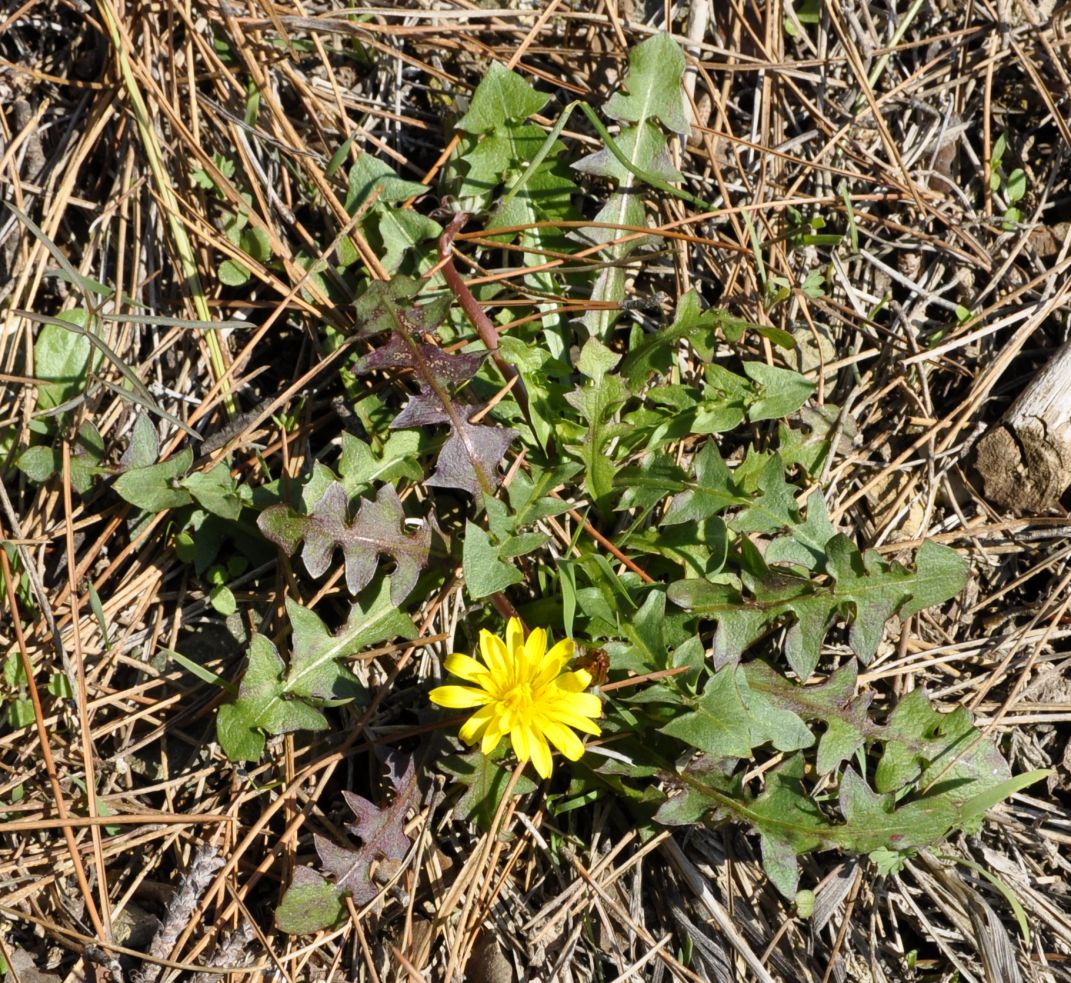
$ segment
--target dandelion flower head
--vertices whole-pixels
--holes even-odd
[[[480,632],[479,659],[455,652],[444,661],[446,670],[469,685],[444,685],[432,690],[428,697],[434,704],[453,709],[477,708],[460,729],[461,740],[470,745],[480,741],[482,753],[488,756],[508,733],[519,762],[531,760],[540,777],[547,778],[552,772],[551,745],[572,761],[580,759],[585,747],[574,731],[597,735],[602,732],[593,719],[602,715],[601,701],[595,694],[584,692],[591,683],[591,675],[585,670],[564,671],[574,654],[574,641],[566,638],[547,650],[547,631],[537,627],[525,637],[520,620],[512,617],[507,624],[505,641],[485,630]]]

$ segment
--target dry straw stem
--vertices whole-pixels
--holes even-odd
[[[0,216],[0,429],[4,439],[1,655],[28,678],[2,696],[28,700],[31,726],[0,731],[0,874],[3,948],[66,976],[90,943],[122,955],[128,973],[148,965],[117,933],[129,909],[162,915],[196,845],[210,842],[223,860],[161,960],[161,980],[232,968],[230,979],[356,980],[447,979],[488,936],[521,977],[896,981],[955,969],[963,980],[1065,981],[1071,953],[1066,762],[1071,708],[1067,520],[1063,512],[1007,517],[983,498],[971,466],[971,448],[1066,338],[1071,279],[1068,7],[1035,2],[823,5],[813,23],[804,4],[607,2],[472,5],[445,0],[346,7],[328,0],[79,5],[26,0],[0,17],[0,195],[35,222],[43,239],[5,208]],[[959,548],[973,563],[972,587],[947,616],[916,615],[861,677],[880,707],[923,685],[942,707],[969,704],[1018,770],[1064,764],[1048,787],[1013,797],[980,835],[948,846],[1007,883],[1032,926],[1028,944],[1003,898],[972,872],[922,858],[885,880],[856,863],[825,879],[826,854],[804,862],[818,902],[808,923],[768,891],[755,839],[735,827],[678,831],[645,841],[611,804],[552,815],[539,795],[512,802],[506,844],[455,818],[441,793],[416,805],[409,829],[419,843],[389,890],[334,931],[295,939],[276,930],[271,917],[295,867],[313,861],[312,833],[344,840],[338,792],[375,780],[375,751],[435,736],[411,711],[435,661],[422,646],[462,637],[467,603],[454,579],[419,608],[417,644],[386,647],[355,665],[371,694],[367,705],[337,712],[345,732],[317,745],[283,740],[262,762],[239,771],[212,742],[219,691],[166,658],[175,649],[227,680],[236,679],[249,630],[280,634],[282,595],[302,597],[299,574],[272,560],[234,588],[246,621],[227,628],[167,539],[173,512],[131,528],[132,509],[100,481],[93,496],[73,491],[71,433],[92,421],[115,465],[143,408],[130,397],[129,371],[167,416],[152,416],[166,456],[192,448],[200,471],[226,456],[234,474],[253,485],[303,472],[330,449],[342,426],[323,394],[350,348],[323,349],[325,324],[343,338],[354,329],[351,308],[327,300],[343,236],[352,241],[364,277],[388,276],[345,203],[345,170],[365,151],[433,190],[457,140],[443,120],[497,59],[557,98],[538,121],[549,130],[561,105],[580,97],[598,109],[625,76],[628,48],[666,28],[688,53],[692,138],[673,149],[687,189],[711,209],[650,192],[646,227],[616,227],[605,244],[522,267],[516,252],[491,243],[475,221],[456,241],[456,266],[473,290],[493,281],[515,327],[556,308],[578,314],[592,306],[585,295],[543,296],[525,277],[603,263],[608,252],[643,235],[663,241],[631,269],[638,291],[678,298],[689,285],[736,316],[794,333],[799,367],[840,410],[839,439],[823,480],[837,528],[895,558],[927,538]],[[34,485],[11,465],[38,418],[33,344],[41,322],[77,305],[95,310],[109,351],[56,440],[62,465],[50,480]],[[563,488],[571,509],[545,524],[559,553],[592,542],[617,568],[652,576],[611,527],[592,522],[583,498]],[[846,245],[831,252],[789,241],[790,209],[844,232]],[[226,238],[222,213],[240,211],[270,245],[271,261],[258,262]],[[79,275],[106,283],[115,293],[100,297],[56,275],[47,239]],[[1021,221],[1004,224],[1010,167],[1027,175]],[[561,136],[579,158],[599,141],[575,118]],[[247,286],[227,289],[216,275],[227,258],[249,267]],[[584,184],[585,227],[607,191]],[[788,284],[781,304],[764,303],[764,280]],[[340,588],[329,580],[303,600],[330,603]],[[227,325],[213,333],[176,323],[180,315]],[[74,695],[57,699],[46,684],[63,677]],[[994,168],[993,147],[1005,133],[1009,158]],[[701,365],[682,359],[682,380],[701,379]],[[747,358],[775,357],[746,336]],[[328,162],[352,138],[339,171]]]

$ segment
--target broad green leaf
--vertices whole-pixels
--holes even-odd
[[[52,409],[66,402],[83,391],[88,373],[100,364],[102,357],[85,334],[66,329],[56,322],[49,322],[38,326],[34,343],[34,365],[35,377],[40,380],[37,395],[37,407],[41,410]],[[73,309],[60,313],[56,320],[66,322],[88,331],[95,330],[95,322],[85,310]]]
[[[683,176],[673,165],[668,150],[666,138],[657,126],[645,125],[624,129],[614,143],[626,158],[633,162],[642,161],[647,162],[641,169],[665,181],[681,181]],[[574,165],[575,169],[581,172],[612,179],[620,184],[630,183],[634,176],[607,147],[583,158]]]
[[[521,75],[511,71],[499,62],[492,62],[486,74],[474,91],[468,111],[457,124],[457,128],[471,134],[486,133],[507,122],[523,120],[542,109],[551,96],[536,91]]]
[[[159,455],[159,441],[156,429],[148,415],[144,413],[138,413],[134,421],[127,448],[122,455],[121,462],[123,470],[127,470],[147,467],[157,462]]]
[[[653,36],[633,48],[629,55],[629,70],[625,83],[628,94],[619,91],[613,95],[604,107],[605,115],[622,122],[641,123],[657,117],[665,127],[681,135],[689,133],[690,127],[684,93],[681,85],[686,61],[680,47],[669,34],[663,32]]]
[[[771,533],[799,525],[802,519],[795,498],[796,489],[786,482],[783,464],[778,455],[772,454],[766,462],[755,483],[755,494],[741,511],[729,521],[730,527],[741,533]]]
[[[57,449],[53,446],[38,445],[24,449],[16,460],[16,466],[32,481],[39,484],[43,483],[59,470],[61,462],[57,460]]]
[[[179,486],[187,491],[200,506],[208,512],[234,522],[239,518],[244,502],[240,496],[237,483],[231,476],[229,466],[224,462],[220,462],[207,472],[194,472],[178,482]]]
[[[572,508],[569,503],[550,494],[559,487],[565,485],[580,472],[581,466],[575,462],[567,461],[546,469],[532,464],[530,476],[522,470],[517,473],[507,489],[510,505],[514,511],[513,524],[515,529],[523,528],[545,518],[561,514]]]
[[[825,547],[836,533],[830,522],[824,497],[820,491],[814,491],[807,502],[807,512],[804,520],[790,524],[786,535],[776,539],[766,548],[765,557],[768,564],[786,563],[797,564],[811,571],[821,570],[825,561]]]
[[[338,924],[346,914],[341,898],[341,891],[309,867],[297,867],[294,872],[292,881],[275,913],[275,924],[282,931],[290,935],[309,934],[325,930]]]
[[[466,521],[465,534],[462,549],[462,559],[466,588],[471,598],[477,599],[500,592],[509,586],[520,582],[523,578],[515,566],[500,559],[498,552],[483,529],[470,521]]]
[[[640,609],[622,623],[623,632],[633,646],[628,654],[615,660],[615,667],[629,669],[638,673],[653,672],[666,666],[667,656],[663,630],[665,619],[665,593],[660,590],[654,590],[649,593]]]
[[[748,417],[753,423],[787,416],[799,409],[815,390],[815,385],[796,372],[759,362],[743,362],[743,369],[748,378],[759,386],[758,397],[748,408]]]
[[[714,674],[708,681],[701,696],[696,700],[688,712],[680,713],[672,721],[661,728],[661,732],[676,738],[708,754],[712,759],[749,757],[752,747],[750,737],[751,719],[747,705],[747,681],[742,671],[734,667],[729,667]]]
[[[917,688],[903,698],[893,711],[883,730],[884,748],[875,773],[875,785],[880,792],[895,791],[911,784],[924,788],[939,780],[953,801],[963,802],[1011,777],[1008,765],[991,741],[982,739],[974,726],[970,712],[963,706],[945,714],[934,710],[923,691]]]
[[[1024,197],[1027,187],[1027,181],[1025,173],[1022,168],[1015,168],[1008,176],[1005,183],[1005,195],[1009,204],[1012,205],[1019,201]]]
[[[689,484],[686,472],[680,467],[674,458],[667,454],[655,452],[644,455],[639,465],[626,467],[619,470],[615,477],[615,488],[623,492],[616,506],[618,510],[639,509],[645,511],[660,503],[667,497],[687,488]]]
[[[845,536],[837,535],[827,545],[827,568],[836,580],[836,593],[839,603],[847,603],[854,613],[850,638],[853,650],[866,665],[873,657],[887,621],[898,612],[905,617],[955,596],[966,584],[967,564],[954,550],[934,543],[924,543],[916,555],[917,572],[913,573],[896,563],[886,564],[873,550],[860,554]]]
[[[626,240],[607,247],[598,254],[601,261],[607,264],[597,277],[590,299],[602,303],[619,304],[624,299],[627,271],[623,260],[642,243],[624,229],[617,231],[616,226],[632,228],[645,226],[647,222],[643,204],[639,197],[631,192],[636,179],[630,174],[630,180],[619,193],[612,195],[606,205],[596,214],[595,221],[601,225],[583,229],[582,233],[594,243],[611,243],[618,239]],[[607,340],[610,330],[620,315],[619,309],[605,308],[588,311],[583,318],[583,322],[592,336]]]
[[[132,468],[117,478],[114,486],[117,493],[127,501],[146,512],[159,512],[191,504],[193,499],[190,493],[176,484],[178,478],[191,468],[193,461],[192,449],[185,448],[166,461],[145,467]]]

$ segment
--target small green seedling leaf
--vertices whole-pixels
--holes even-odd
[[[185,489],[177,486],[176,482],[179,477],[189,470],[193,462],[193,453],[191,449],[185,448],[172,458],[161,463],[128,470],[117,479],[114,486],[117,493],[127,501],[146,512],[159,512],[192,504],[194,497]]]
[[[37,332],[34,344],[34,363],[36,377],[43,381],[38,387],[37,409],[48,410],[61,405],[83,391],[88,373],[100,364],[102,357],[85,334],[65,329],[59,322],[67,322],[89,332],[95,322],[85,310],[74,309],[62,312],[56,319],[43,323]]]
[[[238,260],[226,259],[220,265],[217,272],[220,282],[226,286],[235,287],[241,286],[247,283],[251,276],[250,270]]]
[[[276,926],[283,932],[293,935],[310,934],[334,927],[344,918],[346,911],[342,901],[342,892],[313,869],[306,867],[297,867],[294,872],[290,887],[285,893],[275,915]]]

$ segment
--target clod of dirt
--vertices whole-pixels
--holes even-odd
[[[976,451],[976,466],[984,481],[986,498],[996,505],[1020,513],[1053,508],[1071,481],[1071,386],[1066,382],[1071,376],[1071,343],[1063,346],[1032,380],[1008,410],[999,424],[979,441]]]

